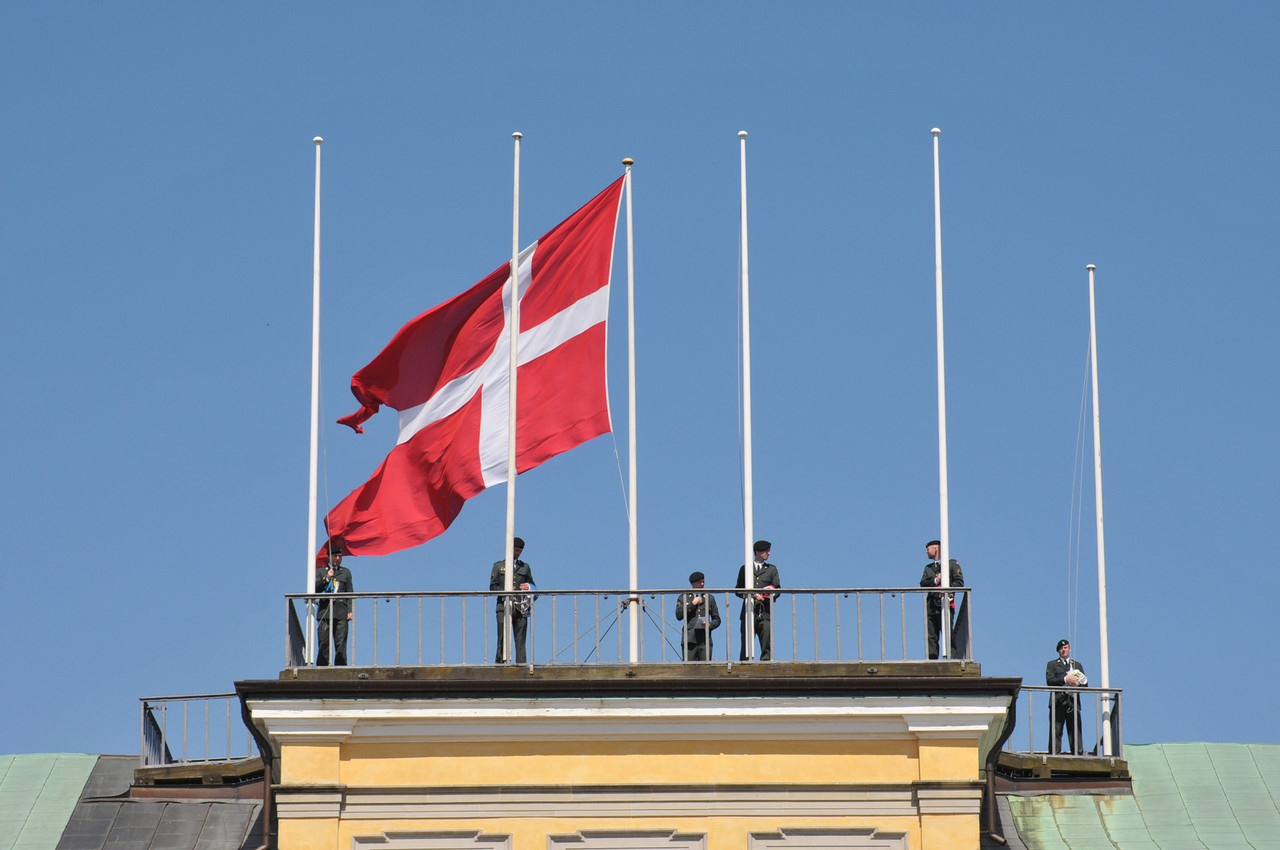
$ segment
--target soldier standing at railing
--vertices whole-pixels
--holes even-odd
[[[348,626],[353,617],[350,599],[321,600],[317,607],[318,629],[318,653],[316,662],[317,666],[329,665],[329,647],[331,632],[334,645],[334,665],[346,666],[348,662],[346,653]],[[321,564],[317,570],[316,589],[318,593],[353,593],[353,584],[351,571],[342,565],[343,556],[341,543],[331,544],[321,556]]]
[[[515,560],[515,569],[512,576],[512,589],[527,592],[510,599],[511,624],[516,663],[526,664],[526,642],[528,618],[533,598],[531,591],[536,590],[530,566],[519,557],[524,547],[524,540],[516,536],[513,540],[513,556]],[[499,596],[497,602],[497,646],[495,662],[504,663],[505,629],[504,608],[507,597]],[[504,591],[506,562],[500,559],[494,563],[491,571],[490,591]]]
[[[740,613],[740,660],[747,661],[749,643],[752,639],[747,630],[747,616],[750,607],[754,624],[753,631],[760,641],[759,660],[766,661],[771,660],[771,609],[776,593],[761,592],[741,593],[737,595],[744,600]],[[778,568],[766,561],[771,552],[771,542],[759,539],[753,544],[754,562],[750,567],[744,565],[740,570],[735,588],[769,590],[781,587]],[[747,575],[748,568],[752,570],[752,578],[748,584]]]
[[[1066,726],[1071,755],[1082,755],[1083,747],[1078,694],[1063,692],[1052,693],[1050,707],[1052,732],[1050,746],[1050,753],[1061,753],[1062,727]],[[1069,641],[1062,639],[1057,643],[1058,657],[1049,662],[1046,669],[1046,685],[1061,687],[1082,687],[1088,683],[1082,665],[1070,657],[1071,647]]]
[[[955,635],[955,602],[953,593],[939,593],[927,594],[926,616],[927,628],[928,658],[932,660],[939,658],[939,636],[942,629],[942,619],[945,595],[948,615],[952,620],[951,635]],[[924,570],[920,583],[922,587],[941,587],[942,575],[940,559],[941,542],[936,539],[926,544],[926,552],[930,560]],[[950,559],[949,587],[959,587],[964,585],[963,573],[956,559]],[[953,644],[952,655],[963,657],[963,653],[958,652]]]
[[[706,582],[703,572],[695,571],[688,577],[694,592],[682,594],[676,601],[676,619],[684,621],[683,636],[685,651],[685,661],[708,661],[712,655],[712,637],[711,632],[721,624],[717,603],[713,595],[701,592]]]

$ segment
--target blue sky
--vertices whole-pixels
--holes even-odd
[[[1271,581],[1279,509],[1277,435],[1278,93],[1273,40],[1280,12],[1269,4],[337,4],[15,4],[0,12],[0,360],[4,365],[2,524],[10,615],[0,752],[135,752],[139,696],[227,691],[235,680],[277,676],[282,664],[284,594],[305,589],[314,135],[324,135],[323,503],[335,503],[370,474],[394,441],[394,418],[380,415],[359,438],[332,420],[355,409],[347,383],[407,319],[477,282],[510,254],[511,131],[523,132],[522,243],[544,232],[617,177],[622,156],[635,157],[641,583],[678,587],[693,568],[729,585],[742,558],[737,407],[737,130],[748,129],[757,522],[789,587],[915,585],[938,524],[931,135],[941,127],[952,551],[976,590],[976,653],[985,673],[1038,683],[1058,637],[1070,636],[1086,668],[1097,670],[1098,636],[1090,472],[1078,581],[1070,572],[1072,486],[1088,340],[1087,263],[1097,264],[1112,683],[1125,689],[1126,739],[1279,742],[1266,654],[1278,633]],[[605,436],[520,478],[518,524],[542,588],[624,586],[628,535],[614,442]],[[502,543],[505,494],[498,488],[473,499],[447,534],[409,553],[350,561],[359,590],[482,589]],[[626,464],[624,301],[615,287],[610,368],[618,452]]]

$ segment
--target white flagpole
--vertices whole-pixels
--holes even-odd
[[[751,589],[754,585],[752,431],[750,354],[749,285],[746,170],[746,139],[748,134],[745,130],[738,133],[740,141],[740,233],[743,375],[744,523],[745,550],[744,567],[744,586]],[[747,659],[755,659],[754,618],[754,596],[749,593],[744,597],[745,615],[744,651]]]
[[[949,587],[949,521],[947,455],[944,344],[942,252],[940,200],[939,129],[934,127],[931,131],[933,137],[934,173],[936,308],[939,447],[940,501],[940,563],[941,585],[944,589]],[[941,602],[941,657],[951,658],[951,620],[949,599],[944,592]]]
[[[523,134],[514,132],[513,221],[512,258],[510,266],[511,285],[510,292],[509,363],[509,390],[506,533],[504,547],[506,568],[503,588],[509,595],[514,587],[515,560],[514,556],[516,463],[517,391],[517,351],[519,331],[519,225],[520,143]],[[504,607],[504,622],[503,661],[510,661],[512,657],[511,597],[507,595]]]
[[[636,664],[639,660],[639,598],[636,594],[638,587],[637,463],[635,336],[634,303],[634,267],[632,201],[632,166],[635,160],[624,157],[626,200],[627,266],[628,284],[627,294],[628,322],[629,476],[629,588],[631,595],[629,607],[630,617],[630,661]]]
[[[308,594],[315,594],[317,539],[319,402],[320,348],[320,284],[321,278],[320,253],[321,146],[323,138],[317,136],[312,139],[315,146],[315,198],[314,202],[312,356],[310,426],[308,537],[305,587]],[[315,659],[315,616],[316,606],[314,600],[309,600],[307,606],[304,646],[305,663],[310,664]]]
[[[1103,503],[1100,428],[1094,273],[1097,266],[1090,264],[1086,266],[1089,276],[1090,328],[1090,356],[1092,372],[1093,427],[1098,585],[1099,599],[1100,654],[1101,688],[1109,688],[1109,657],[1103,513]],[[1102,735],[1104,755],[1111,755],[1111,700],[1104,695]]]

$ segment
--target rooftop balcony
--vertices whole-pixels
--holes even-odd
[[[741,598],[733,587],[700,590],[714,601],[720,624],[704,623],[701,636],[712,644],[706,660],[686,660],[685,618],[677,615],[677,603],[690,597],[691,589],[539,591],[535,594],[480,592],[429,592],[286,595],[285,664],[280,676],[320,696],[378,695],[427,683],[437,693],[510,696],[518,692],[627,696],[637,690],[697,697],[742,696],[785,691],[813,695],[947,695],[998,685],[1015,698],[999,764],[1007,776],[1041,779],[1073,772],[1123,776],[1119,689],[1021,687],[1016,679],[984,680],[972,648],[973,594],[969,587],[952,588],[957,608],[948,658],[928,658],[927,601],[941,592],[918,587],[877,588],[784,588],[766,607],[771,625],[769,660],[758,660],[762,648],[753,640],[748,661],[742,661]],[[202,767],[252,758],[256,750],[239,721],[236,694],[149,698],[142,703],[142,764],[144,771]],[[335,616],[343,602],[351,611],[345,667],[317,666],[316,629],[308,648],[306,622]],[[497,631],[505,601],[527,607],[526,660],[497,662]],[[1079,699],[1081,726],[1075,755],[1064,734],[1061,753],[1051,752],[1051,727],[1058,718],[1052,694],[1067,691]]]
[[[291,594],[286,597],[286,669],[315,666],[316,652],[308,653],[305,624],[309,618],[333,618],[336,607],[346,602],[352,614],[346,649],[347,665],[365,667],[467,666],[497,663],[498,612],[507,594],[488,592],[428,592],[414,593]],[[918,587],[785,589],[770,603],[757,603],[752,616],[767,614],[771,625],[769,661],[777,662],[841,663],[852,662],[928,662],[926,614],[927,599],[940,592]],[[510,594],[512,606],[527,605],[527,667],[617,664],[667,664],[685,661],[684,620],[677,616],[678,601],[690,594],[689,588],[636,591],[620,590],[538,591],[532,601],[529,594]],[[734,588],[700,590],[714,600],[720,622],[717,628],[702,627],[712,646],[706,660],[691,663],[732,665],[742,660],[741,600]],[[950,655],[952,662],[972,661],[972,594],[969,588],[955,588],[957,614]],[[748,649],[753,661],[766,656],[757,641]],[[323,652],[319,657],[336,658],[332,652]]]

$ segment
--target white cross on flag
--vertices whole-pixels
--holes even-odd
[[[417,545],[445,531],[468,498],[506,479],[509,376],[510,266],[505,264],[466,292],[409,321],[375,359],[352,377],[351,390],[363,407],[338,421],[362,432],[360,425],[384,404],[401,412],[397,445],[372,477],[327,514],[327,533],[351,554],[385,554]],[[520,311],[517,394],[517,472],[522,472],[610,430],[606,377],[606,352],[609,279],[623,177],[518,255]]]

